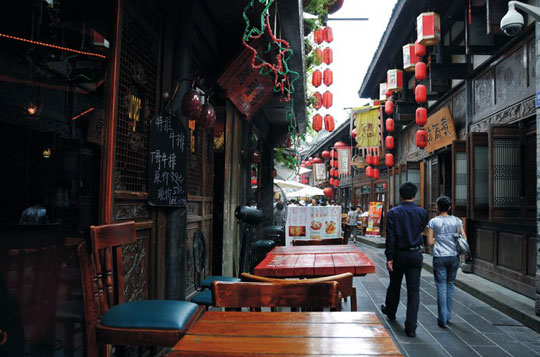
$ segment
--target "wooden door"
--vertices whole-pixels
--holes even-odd
[[[487,133],[470,133],[467,140],[468,171],[470,176],[468,183],[468,212],[467,216],[472,219],[488,219],[489,197],[489,186],[488,188],[489,174],[488,147],[488,137]]]

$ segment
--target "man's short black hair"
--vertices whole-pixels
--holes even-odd
[[[399,191],[401,197],[405,200],[409,200],[414,198],[418,190],[415,184],[414,184],[410,182],[405,182],[400,186]]]
[[[436,204],[439,212],[448,212],[451,205],[451,200],[449,197],[442,195],[444,196],[440,196],[436,201]]]

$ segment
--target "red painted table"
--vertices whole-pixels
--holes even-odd
[[[357,276],[361,276],[375,272],[375,265],[371,261],[360,249],[353,245],[328,245],[326,246],[279,246],[270,251],[264,259],[254,268],[254,274],[269,277],[312,277],[325,276],[350,272]]]

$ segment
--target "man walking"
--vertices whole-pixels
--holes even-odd
[[[415,337],[419,304],[419,294],[420,278],[423,258],[420,249],[422,242],[421,234],[428,221],[427,211],[414,204],[414,198],[417,192],[417,188],[412,182],[404,182],[399,189],[402,204],[389,211],[387,215],[386,244],[385,254],[387,258],[387,267],[389,271],[390,281],[387,291],[385,305],[381,305],[381,310],[391,320],[395,320],[400,297],[401,282],[404,274],[406,279],[407,293],[407,308],[405,326],[405,333],[410,337]]]

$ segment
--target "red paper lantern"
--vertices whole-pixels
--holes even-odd
[[[418,80],[423,80],[426,78],[427,74],[427,72],[426,63],[422,62],[418,62],[415,66],[415,78]]]
[[[386,98],[390,98],[392,96],[393,92],[388,89],[385,89],[385,94]]]
[[[415,99],[417,103],[425,103],[427,100],[427,89],[425,85],[421,84],[420,84],[416,86],[415,91]]]
[[[351,133],[351,137],[354,139],[356,139],[357,135],[357,130],[358,129],[354,128]]]
[[[423,126],[427,124],[427,109],[422,107],[418,107],[416,111],[416,124],[419,126]]]
[[[334,179],[334,187],[338,187],[339,185],[339,180],[338,179]]]
[[[321,49],[317,48],[314,52],[314,64],[318,66],[322,64],[324,56],[323,52]]]
[[[327,26],[324,29],[324,39],[327,43],[331,43],[332,42],[334,38],[333,35],[333,31],[331,27]]]
[[[333,158],[338,159],[339,156],[337,150],[333,150],[333,154],[332,152]]]
[[[213,105],[208,102],[207,103],[203,105],[200,118],[199,121],[204,129],[211,129],[215,127],[216,123],[216,113]]]
[[[392,167],[394,163],[394,158],[392,153],[387,153],[385,156],[385,163],[387,167]]]
[[[300,166],[302,167],[306,167],[306,162],[304,161],[302,161]]]
[[[325,187],[327,188],[323,189],[323,192],[326,197],[332,197],[333,195],[333,189],[330,187]]]
[[[320,164],[325,162],[319,157],[316,157],[313,159],[313,163],[316,164]]]
[[[325,129],[329,132],[331,132],[334,130],[335,126],[335,124],[334,119],[332,115],[327,114],[324,118]]]
[[[367,156],[366,154],[365,160],[367,165],[369,165],[373,164],[373,156],[369,154]]]
[[[329,182],[330,185],[333,185],[334,183],[334,178],[332,177],[330,177]]]
[[[319,92],[315,92],[313,95],[313,96],[316,100],[313,103],[313,108],[317,109],[317,110],[321,109],[321,108],[323,104],[323,97],[321,93]]]
[[[334,146],[335,148],[346,147],[348,146],[347,143],[346,143],[342,141],[339,141],[335,143]]]
[[[373,168],[371,166],[367,166],[365,170],[367,178],[368,177],[372,177],[373,175]]]
[[[251,163],[260,163],[260,154],[258,150],[254,150],[251,155]]]
[[[333,61],[333,50],[330,48],[328,47],[323,50],[323,62],[328,65],[330,65]]]
[[[251,179],[251,184],[252,186],[257,185],[257,179]]]
[[[324,150],[323,152],[322,150],[321,157],[325,159],[329,159],[331,158],[331,154],[330,151],[326,150]]]
[[[388,100],[385,104],[385,113],[389,115],[391,115],[394,111],[394,104],[392,100]]]
[[[318,132],[322,129],[323,119],[321,115],[319,114],[317,114],[313,116],[312,127],[314,131]]]
[[[417,42],[415,42],[415,47],[414,45],[415,53],[418,57],[422,57],[425,56],[426,52],[426,47],[423,45]]]
[[[334,160],[334,165],[332,165],[336,168],[338,168],[339,165],[337,160]]]
[[[386,136],[385,141],[385,145],[388,150],[392,150],[394,147],[394,138],[391,136]]]
[[[376,156],[373,156],[373,164],[374,166],[378,166],[380,163],[380,157],[378,155],[374,155]]]
[[[323,74],[324,78],[324,83],[327,87],[328,86],[332,85],[333,81],[333,73],[331,69],[327,68],[328,69],[325,69]]]
[[[314,42],[317,44],[321,44],[324,40],[324,29],[318,29],[314,31]]]
[[[312,160],[308,160],[306,163],[306,167],[312,167],[313,165]]]
[[[440,17],[437,13],[431,12],[426,12],[420,14],[417,18],[417,42],[423,45],[428,46],[432,46],[437,44],[440,40]]]
[[[326,91],[323,95],[323,105],[326,109],[330,109],[328,108],[332,107],[333,101],[333,96],[331,92],[330,91]]]
[[[322,81],[322,72],[319,70],[315,70],[312,75],[312,83],[314,87],[318,87],[321,85]]]
[[[200,118],[202,110],[202,100],[200,94],[196,90],[192,89],[187,91],[182,99],[181,108],[181,114],[185,117],[190,120],[197,120]]]
[[[380,177],[380,173],[378,168],[374,168],[376,169],[373,169],[373,179],[375,180],[379,178]]]
[[[420,148],[424,148],[427,146],[428,142],[427,130],[421,129],[417,131],[416,136],[416,145]]]
[[[333,2],[332,5],[328,6],[328,13],[331,14],[332,14],[338,11],[342,6],[344,2],[344,0],[337,0]],[[328,5],[324,5],[325,9],[327,6]]]
[[[387,118],[385,122],[386,130],[389,132],[393,132],[395,129],[395,123],[393,119],[391,118]]]

